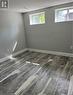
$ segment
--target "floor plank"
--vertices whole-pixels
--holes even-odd
[[[16,59],[14,60],[12,60],[10,59],[4,62],[0,63],[0,95],[72,95],[73,93],[73,85],[72,87],[73,81],[73,58],[71,57],[60,56],[48,54],[35,52],[26,51],[19,55],[15,56],[12,56]]]

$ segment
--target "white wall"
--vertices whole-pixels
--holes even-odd
[[[54,51],[61,52],[72,53],[72,50],[70,48],[72,44],[72,34],[73,30],[72,32],[73,23],[71,22],[64,22],[56,23],[54,22],[55,18],[55,9],[60,8],[73,6],[73,3],[68,3],[70,4],[66,4],[52,7],[39,10],[26,13],[25,15],[24,13],[24,19],[26,30],[27,40],[26,38],[27,42],[27,47],[29,48],[38,49],[45,50]],[[33,13],[41,12],[45,11],[46,19],[46,23],[42,25],[29,25],[29,15]]]
[[[13,53],[13,47],[16,41],[18,42],[16,43],[18,43],[14,52],[16,52],[21,50],[25,48],[26,48],[25,37],[25,32],[24,27],[23,18],[22,14],[8,11],[1,11],[0,9],[0,58],[2,58],[10,54],[11,53]],[[10,53],[9,51],[10,48]]]

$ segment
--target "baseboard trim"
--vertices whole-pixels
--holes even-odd
[[[12,54],[14,56],[15,56],[28,50],[26,47],[25,49],[24,49]],[[10,55],[6,57],[0,59],[0,63],[5,61],[8,60]]]
[[[24,49],[12,54],[14,56],[15,56],[28,50],[26,47],[25,49]]]
[[[52,51],[44,50],[34,49],[28,48],[29,51],[39,52],[44,53],[51,54],[64,56],[73,57],[73,54],[69,53],[60,52]]]
[[[12,54],[14,56],[15,56],[28,50],[31,51],[44,53],[51,54],[64,56],[73,57],[73,54],[69,53],[60,52],[52,51],[45,50],[35,49],[30,48],[26,48],[24,49]],[[0,59],[0,63],[5,61],[8,60],[10,55],[6,57]]]

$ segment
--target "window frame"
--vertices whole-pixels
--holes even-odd
[[[45,12],[38,12],[38,13],[34,13],[29,15],[29,23],[30,25],[42,25],[42,24],[45,24],[46,20],[44,21],[44,23],[36,23],[36,24],[34,24],[32,23],[32,19],[31,20],[32,16],[36,16],[37,15],[37,16],[41,14],[44,14],[45,17]],[[46,18],[45,19],[46,19]]]
[[[73,6],[69,7],[67,7],[56,9],[55,10],[55,23],[62,22],[64,22],[73,21],[73,18],[71,21],[69,18],[69,10],[72,9],[73,9]],[[57,20],[56,22],[56,13],[59,11],[64,11],[62,10],[67,10],[67,20],[63,21],[59,21]]]

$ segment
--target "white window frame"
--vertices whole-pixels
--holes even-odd
[[[73,21],[73,20],[70,20],[69,17],[68,13],[69,15],[69,10],[72,9],[73,9],[73,6],[69,7],[62,8],[56,9],[55,10],[55,23],[60,22],[62,22]],[[62,11],[63,10],[67,10],[67,20],[63,21],[56,21],[56,12],[58,11]]]
[[[44,13],[45,16],[45,13],[46,12],[40,12],[38,13],[34,13],[29,15],[29,19],[30,25],[35,25],[44,24],[46,23],[41,23],[33,24],[32,22],[32,18],[31,20],[32,16],[33,16],[37,15],[42,14]]]

